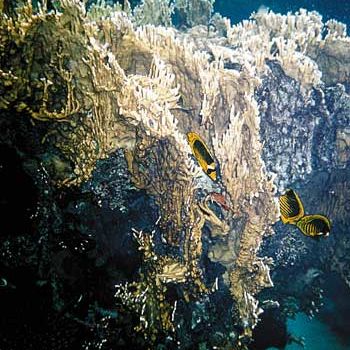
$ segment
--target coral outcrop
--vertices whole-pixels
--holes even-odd
[[[349,161],[349,123],[346,114],[341,118],[325,108],[325,99],[335,98],[334,108],[349,98],[344,87],[338,86],[325,88],[324,84],[349,82],[348,38],[342,25],[332,20],[324,24],[317,13],[304,11],[284,16],[270,12],[257,12],[247,21],[231,27],[229,20],[212,15],[213,1],[183,1],[145,0],[132,11],[129,4],[110,6],[101,1],[88,9],[79,0],[61,0],[54,11],[48,11],[45,0],[36,11],[29,2],[17,9],[15,14],[1,12],[0,23],[0,107],[3,118],[27,118],[39,131],[42,145],[56,154],[49,162],[54,186],[64,191],[82,188],[88,189],[98,162],[123,158],[129,172],[128,186],[152,197],[158,217],[153,229],[133,228],[134,236],[142,253],[140,267],[132,280],[119,279],[115,296],[119,312],[137,319],[135,330],[145,337],[143,346],[150,348],[163,342],[188,347],[188,336],[206,317],[198,317],[222,296],[227,306],[225,335],[203,333],[201,343],[224,349],[247,349],[262,310],[256,297],[259,292],[273,285],[270,275],[271,258],[258,256],[259,248],[265,237],[272,233],[272,226],[278,219],[276,194],[297,181],[302,181],[318,167],[345,167]],[[186,139],[186,133],[191,131],[200,134],[212,152],[219,169],[219,181],[212,182],[197,164]],[[127,211],[127,186],[114,183],[120,204],[105,198],[114,174],[103,176],[104,189],[95,187],[91,191],[112,210]],[[187,312],[200,321],[192,326],[178,315]],[[323,210],[330,215],[347,216],[335,210],[337,203]],[[174,10],[182,20],[177,29],[171,20]],[[346,185],[340,184],[333,190],[343,192]],[[327,133],[327,127],[332,125],[333,132]]]

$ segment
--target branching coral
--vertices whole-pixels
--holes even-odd
[[[84,116],[79,118],[76,127],[70,128],[66,131],[62,132],[63,137],[58,138],[56,144],[68,158],[72,160],[75,165],[74,173],[77,177],[65,180],[65,184],[70,183],[76,183],[88,179],[95,165],[96,159],[101,159],[105,157],[119,146],[127,146],[131,138],[125,136],[135,134],[132,128],[124,125],[116,119],[118,107],[116,94],[121,84],[121,77],[116,74],[110,76],[112,70],[116,71],[119,68],[115,66],[113,58],[108,58],[107,53],[92,40],[82,64],[84,68],[82,70],[86,69],[86,74],[89,74],[91,86],[90,91],[83,89],[85,103],[89,109],[86,112]],[[107,65],[100,59],[104,52],[108,61]]]
[[[132,171],[134,180],[138,187],[147,189],[150,193],[154,195],[159,206],[161,215],[160,224],[166,232],[165,236],[168,243],[174,245],[178,245],[181,239],[181,229],[188,224],[185,210],[191,203],[191,198],[193,195],[191,168],[186,167],[186,162],[179,162],[175,172],[174,165],[177,159],[181,159],[184,155],[167,141],[163,140],[156,144],[148,147],[141,143],[137,143],[135,155],[132,160]]]
[[[98,21],[102,18],[106,18],[110,17],[110,15],[116,12],[121,11],[123,10],[122,5],[118,2],[112,5],[112,6],[106,3],[105,0],[98,0],[97,2],[92,4],[88,11],[87,16],[92,20]],[[128,1],[126,0],[125,11],[126,13],[127,11],[128,5]]]
[[[16,20],[1,13],[1,32],[0,55],[3,62],[1,69],[1,82],[4,93],[1,99],[1,107],[5,109],[15,109],[20,112],[26,111],[32,118],[40,120],[61,120],[70,117],[79,111],[79,104],[75,97],[75,86],[72,72],[67,68],[66,60],[71,54],[65,50],[64,45],[59,37],[52,41],[54,28],[58,23],[60,30],[65,31],[64,25],[56,14],[47,14],[42,12],[34,14],[31,5],[27,5],[19,10],[17,20]],[[56,84],[62,85],[64,96],[56,96]],[[51,41],[56,51],[52,52],[47,52],[46,42]],[[22,60],[27,61],[26,65],[19,64]],[[36,46],[32,46],[31,42],[36,42]]]
[[[123,306],[127,307],[136,313],[139,317],[139,322],[135,330],[144,334],[146,338],[152,343],[156,343],[157,337],[163,331],[165,335],[168,331],[174,332],[173,318],[173,314],[176,304],[171,306],[165,297],[167,283],[172,282],[181,283],[186,281],[186,268],[179,262],[169,257],[160,257],[154,253],[154,245],[152,235],[134,230],[134,235],[137,240],[144,259],[140,274],[140,279],[141,280],[116,286],[117,290],[115,296],[117,301],[121,302]]]
[[[266,70],[265,59],[271,59],[278,60],[287,74],[301,82],[306,87],[316,85],[320,82],[321,74],[318,69],[317,64],[304,54],[311,44],[321,41],[322,24],[321,19],[317,13],[307,13],[304,9],[297,14],[279,15],[272,12],[259,12],[252,16],[252,21],[244,21],[240,24],[228,29],[228,40],[233,45],[238,45],[239,49],[258,71]]]
[[[265,276],[262,280],[269,280],[268,270],[264,264],[256,260],[256,253],[269,224],[276,219],[276,211],[273,196],[273,186],[264,173],[263,163],[260,157],[262,147],[259,140],[258,127],[259,120],[256,102],[252,96],[255,80],[253,75],[250,79],[251,85],[247,85],[247,89],[240,104],[231,106],[228,128],[223,135],[215,137],[213,141],[217,156],[223,166],[222,171],[223,181],[234,205],[234,211],[240,213],[237,215],[247,216],[247,220],[241,236],[238,257],[230,273],[231,292],[237,301],[243,326],[247,335],[257,322],[257,306],[253,300],[252,295],[256,293],[255,287],[263,285],[258,277],[251,285],[247,283],[246,275],[252,275],[253,270],[257,269],[259,275]],[[245,79],[247,72],[243,72],[241,76],[237,76],[236,80]],[[253,146],[248,149],[244,146],[248,144]],[[261,216],[265,218],[267,222],[261,221]],[[249,174],[255,174],[254,178]]]
[[[184,25],[191,27],[198,25],[208,25],[213,9],[214,0],[175,0],[175,9],[178,11]]]
[[[304,87],[314,86],[320,83],[321,79],[328,84],[347,81],[349,74],[349,64],[348,60],[349,46],[349,39],[346,35],[345,26],[333,20],[323,24],[321,16],[316,12],[310,12],[302,9],[294,15],[290,13],[283,15],[262,11],[253,15],[251,21],[245,21],[228,29],[228,39],[231,44],[237,45],[258,70],[264,69],[264,60],[269,59],[278,60],[287,74],[301,82]],[[323,39],[322,32],[327,32]]]
[[[316,45],[308,51],[310,55],[318,64],[323,75],[323,81],[328,84],[342,83],[348,81],[350,74],[349,49],[349,38],[346,34],[346,29],[345,25],[333,20],[331,20],[325,23],[326,35],[323,41],[318,45]]]
[[[2,65],[2,76],[7,78],[1,81],[7,85],[6,94],[2,98],[3,106],[7,109],[15,109],[19,112],[26,113],[32,118],[42,121],[70,121],[64,125],[48,131],[48,135],[55,133],[64,137],[58,137],[57,146],[62,145],[62,150],[73,162],[76,168],[75,172],[78,176],[76,181],[80,182],[83,178],[87,178],[91,172],[98,155],[90,150],[96,147],[88,136],[87,126],[77,125],[80,117],[78,113],[87,112],[86,100],[77,99],[83,95],[82,90],[91,87],[87,84],[83,87],[84,82],[76,68],[79,54],[86,52],[87,38],[83,36],[82,19],[84,12],[80,4],[66,1],[61,4],[64,14],[60,16],[53,13],[48,14],[42,11],[37,14],[33,12],[31,5],[26,5],[20,11],[16,22],[12,17],[1,16],[3,36],[1,55],[4,59],[12,49],[12,55],[16,58]],[[73,129],[79,136],[78,147],[73,147],[74,142]],[[91,163],[84,162],[84,158],[92,158]],[[22,59],[29,63],[25,65],[19,64]],[[80,158],[83,162],[79,163]],[[58,33],[62,35],[53,35]],[[35,46],[31,43],[35,42]]]
[[[172,22],[171,17],[174,10],[174,6],[170,0],[142,0],[141,4],[138,5],[134,10],[134,17],[136,25],[142,25],[149,24],[165,26],[171,26]]]

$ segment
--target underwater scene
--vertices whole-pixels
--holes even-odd
[[[0,350],[349,350],[350,338],[350,39],[346,28],[350,21],[350,2],[325,0],[268,1],[248,0],[32,0],[0,0]]]

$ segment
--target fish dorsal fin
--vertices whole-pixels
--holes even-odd
[[[304,235],[313,237],[324,236],[328,236],[330,232],[331,227],[330,220],[325,216],[317,214],[313,215],[306,215],[297,222],[297,226]]]
[[[296,224],[304,215],[304,208],[302,203],[299,197],[294,190],[288,189],[279,199],[279,205],[280,209],[281,219],[284,224]]]

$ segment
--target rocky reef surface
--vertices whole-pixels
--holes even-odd
[[[34,348],[40,342],[46,349],[195,349],[248,349],[264,349],[260,335],[269,331],[267,324],[276,324],[281,343],[264,344],[283,346],[289,339],[285,329],[286,317],[300,311],[313,315],[322,305],[322,274],[333,270],[350,286],[347,229],[350,193],[349,180],[350,145],[349,42],[344,25],[334,21],[323,22],[318,13],[302,10],[295,14],[282,15],[264,11],[253,14],[250,20],[232,26],[229,20],[213,13],[213,1],[145,0],[133,9],[126,0],[123,5],[101,2],[89,4],[76,0],[37,3],[0,1],[0,84],[1,208],[4,215],[0,237],[0,260],[1,348],[13,349]],[[324,213],[332,220],[332,234],[325,240],[313,240],[278,222],[277,198],[287,188],[294,188],[300,195],[308,213]],[[214,183],[199,167],[186,140],[187,132],[196,132],[204,139],[217,164],[219,179]],[[291,273],[296,277],[293,281],[285,280]]]

